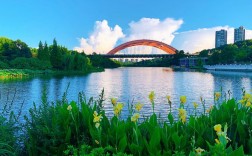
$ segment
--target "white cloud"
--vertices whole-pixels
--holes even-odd
[[[215,47],[215,31],[219,30],[224,29],[228,31],[228,43],[233,43],[234,37],[234,28],[229,26],[220,26],[209,28],[200,28],[200,29],[182,32],[177,32],[183,23],[182,19],[176,20],[171,18],[167,18],[163,20],[158,19],[154,18],[143,18],[138,21],[133,21],[129,23],[129,27],[127,35],[124,34],[120,26],[117,25],[112,28],[108,25],[108,21],[105,20],[101,21],[96,21],[93,31],[88,38],[83,38],[79,39],[80,43],[79,47],[73,48],[78,51],[84,51],[88,54],[95,52],[104,54],[108,52],[114,48],[118,42],[122,43],[133,40],[142,39],[148,39],[157,40],[173,46],[174,48],[188,52],[192,53],[200,51],[204,49],[209,49]],[[125,49],[121,53],[163,53],[163,51],[151,47],[145,46],[136,46]],[[246,39],[252,39],[252,30],[246,30]]]
[[[175,37],[171,45],[180,50],[184,50],[186,52],[195,53],[193,52],[198,52],[204,49],[210,49],[215,47],[215,31],[221,30],[222,29],[227,30],[227,40],[228,44],[234,42],[234,28],[229,26],[217,26],[219,27],[205,28],[190,31],[180,32],[175,34]],[[246,30],[246,39],[251,39],[252,37],[252,30]]]
[[[183,20],[175,20],[171,18],[167,18],[161,22],[160,19],[150,18],[143,18],[136,22],[134,22],[134,21],[129,24],[130,28],[129,31],[129,35],[123,40],[128,41],[139,39],[151,39],[161,41],[165,43],[170,44],[174,37],[174,32],[176,32],[180,27],[183,23]]]
[[[129,33],[124,39],[123,37],[123,42],[125,42],[140,39],[150,39],[159,41],[163,42],[167,44],[170,44],[174,38],[174,34],[180,27],[183,23],[183,20],[179,19],[180,20],[176,20],[171,18],[167,18],[162,21],[162,20],[154,18],[143,18],[138,21],[137,22],[133,21],[129,24]],[[144,54],[151,53],[164,53],[163,51],[159,50],[156,48],[145,46],[139,46],[135,47],[131,47],[126,49],[121,52],[126,53],[146,53]]]
[[[252,39],[252,30],[245,30],[245,39]]]
[[[113,28],[109,27],[107,20],[102,20],[104,21],[96,21],[94,29],[90,36],[87,38],[83,38],[79,39],[80,43],[80,47],[75,47],[74,49],[78,51],[85,51],[86,54],[90,54],[94,52],[101,53],[106,53],[112,49],[116,44],[117,40],[124,37],[124,35],[121,28],[117,25]]]

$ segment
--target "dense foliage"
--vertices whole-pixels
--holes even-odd
[[[237,43],[225,45],[218,48],[210,49],[201,51],[199,54],[199,56],[204,57],[208,57],[208,64],[223,64],[242,63],[251,63],[252,59],[252,40],[244,40],[246,41],[235,42]]]
[[[76,51],[70,50],[64,47],[59,45],[55,39],[53,40],[53,44],[48,46],[46,42],[44,44],[40,41],[37,49],[33,48],[29,48],[25,43],[19,40],[14,41],[4,37],[0,37],[0,69],[23,69],[42,70],[46,70],[69,71],[81,71],[84,73],[91,71],[98,67],[103,69],[104,68],[112,68],[117,67],[120,65],[109,59],[105,58],[100,55],[93,55],[87,56],[84,52],[80,53]]]
[[[252,95],[245,92],[242,100],[238,101],[231,99],[220,101],[222,95],[219,91],[214,94],[215,98],[215,104],[209,108],[205,108],[205,102],[201,97],[201,103],[203,107],[203,112],[199,114],[197,110],[200,104],[193,103],[194,111],[191,115],[187,111],[186,97],[181,95],[178,111],[178,119],[174,118],[175,114],[172,114],[171,109],[172,101],[170,101],[170,96],[167,96],[167,103],[170,107],[167,118],[167,122],[160,121],[155,113],[155,93],[151,91],[149,98],[153,113],[149,118],[142,118],[140,114],[143,104],[128,105],[129,115],[127,119],[121,119],[120,114],[125,105],[112,98],[111,101],[115,115],[111,118],[106,117],[103,107],[103,93],[96,102],[92,98],[87,102],[83,95],[79,94],[79,102],[68,102],[64,95],[62,100],[55,103],[49,103],[44,93],[41,105],[37,107],[36,105],[32,108],[23,128],[25,147],[21,154],[28,155],[112,155],[192,155],[235,155],[252,154],[252,137],[251,133],[252,123]],[[0,129],[2,133],[1,140],[5,146],[0,146],[0,152],[7,151],[12,154],[16,146],[13,141],[13,129],[2,116],[0,122],[1,122]]]
[[[120,66],[120,63],[116,61],[112,61],[111,59],[107,58],[104,57],[98,54],[94,53],[93,54],[88,56],[89,57],[91,61],[93,66],[95,67],[110,68],[115,68]]]

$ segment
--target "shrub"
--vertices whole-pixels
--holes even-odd
[[[51,69],[52,67],[49,61],[42,61],[36,58],[26,58],[21,57],[17,58],[11,61],[10,64],[12,68],[23,69],[36,69],[40,70]]]

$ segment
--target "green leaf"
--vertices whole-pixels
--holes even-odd
[[[173,115],[170,113],[169,112],[168,117],[169,123],[172,125],[174,121]]]
[[[135,155],[140,155],[138,154],[142,152],[140,150],[141,148],[139,146],[139,145],[133,143],[129,145],[129,148],[132,154]]]
[[[71,128],[69,126],[66,134],[65,141],[65,142],[70,143],[71,135]]]
[[[125,149],[127,146],[127,138],[125,134],[124,135],[121,139],[120,139],[118,147],[119,151],[124,153]]]
[[[229,156],[243,156],[244,154],[243,146],[240,146],[240,147],[232,152]]]
[[[160,129],[158,128],[157,127],[151,135],[150,143],[149,143],[151,147],[156,147],[160,146]]]
[[[172,139],[174,142],[177,150],[178,148],[179,150],[181,138],[179,137],[177,132],[176,132],[172,134]]]
[[[152,114],[154,115],[151,115],[149,122],[152,126],[156,126],[157,124],[157,118],[156,114]]]

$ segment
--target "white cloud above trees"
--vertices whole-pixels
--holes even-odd
[[[106,20],[102,20],[104,21],[96,21],[93,32],[92,32],[88,38],[83,38],[83,37],[79,39],[80,45],[79,47],[75,47],[74,50],[81,51],[79,52],[83,51],[87,54],[90,54],[94,52],[99,53],[106,53],[114,47],[119,39],[124,37],[124,35],[121,27],[117,25],[113,28],[108,25],[108,21]]]

